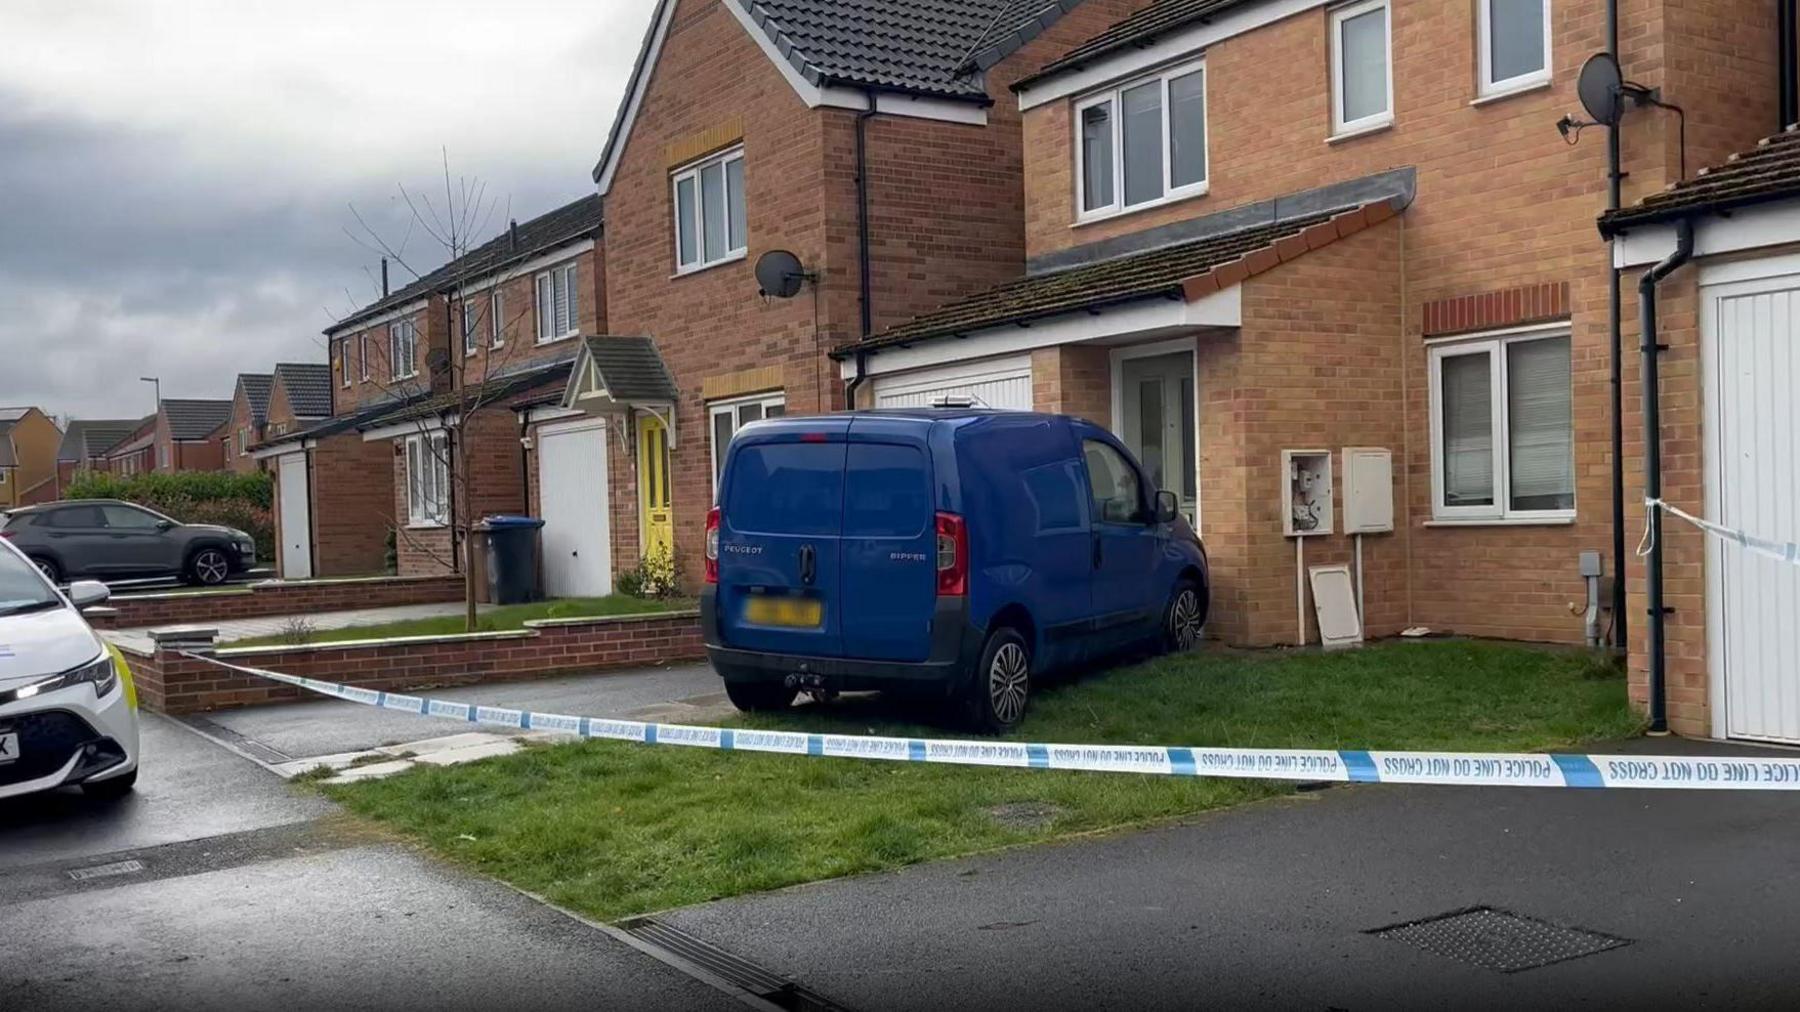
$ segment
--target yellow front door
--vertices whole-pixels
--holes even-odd
[[[673,557],[673,535],[670,455],[667,429],[661,419],[645,414],[638,418],[638,468],[641,520],[643,535],[642,554],[647,557],[657,548]]]

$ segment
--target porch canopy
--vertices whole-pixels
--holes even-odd
[[[668,431],[670,449],[676,445],[676,405],[679,395],[675,382],[652,338],[645,336],[620,336],[603,335],[586,337],[573,365],[561,402],[562,408],[599,416],[623,416],[634,410],[646,411],[661,420]]]

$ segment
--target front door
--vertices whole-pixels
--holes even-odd
[[[638,469],[642,538],[641,557],[647,557],[657,549],[673,557],[672,499],[670,457],[667,428],[661,419],[649,414],[641,414],[638,419]]]
[[[1121,439],[1143,465],[1147,477],[1157,490],[1175,491],[1180,501],[1182,513],[1192,523],[1196,522],[1197,494],[1197,457],[1194,355],[1189,351],[1120,360],[1122,403],[1119,432]]]

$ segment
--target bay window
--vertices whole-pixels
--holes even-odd
[[[1206,192],[1207,180],[1205,71],[1203,63],[1189,63],[1146,78],[1137,79],[1077,102],[1075,111],[1079,134],[1075,148],[1079,219],[1090,219]]]
[[[1477,31],[1479,91],[1482,96],[1496,95],[1532,87],[1550,80],[1550,0],[1479,0]]]
[[[674,200],[677,274],[744,257],[747,246],[743,150],[739,148],[709,157],[676,171],[672,177]]]
[[[1441,520],[1573,519],[1575,510],[1570,337],[1566,330],[1451,342],[1430,349],[1431,428],[1433,463],[1434,516]]]

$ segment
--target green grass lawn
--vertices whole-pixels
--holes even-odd
[[[974,768],[757,754],[587,741],[534,749],[475,764],[417,770],[389,779],[325,789],[348,808],[420,838],[440,854],[594,917],[609,918],[954,855],[1167,819],[1291,791],[1293,784],[1133,775]],[[1333,655],[1208,652],[1158,660],[1043,689],[1017,737],[1042,742],[1338,748],[1536,750],[1633,735],[1639,728],[1620,677],[1598,677],[1583,654],[1490,642],[1387,643]],[[962,737],[955,729],[917,724],[929,711],[897,712],[892,704],[861,698],[738,723],[789,729]]]
[[[527,620],[644,614],[694,607],[692,599],[649,600],[623,595],[612,595],[598,598],[571,598],[493,608],[480,614],[477,631],[521,630]],[[455,615],[399,621],[382,624],[312,631],[303,637],[286,633],[232,641],[228,646],[256,646],[335,642],[375,638],[460,634],[466,631],[464,616]]]

